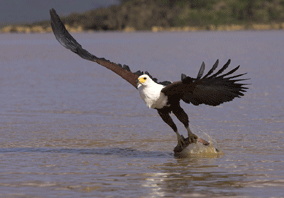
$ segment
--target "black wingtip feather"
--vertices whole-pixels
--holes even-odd
[[[230,71],[218,77],[224,77],[233,73],[239,69],[240,67],[240,65]]]
[[[139,76],[145,74],[141,71],[139,70],[133,73]]]
[[[231,59],[228,59],[228,60],[222,68],[217,72],[211,76],[207,78],[213,78],[217,76],[222,73],[225,69],[227,69],[231,61]]]
[[[204,72],[205,68],[205,64],[206,63],[202,62],[200,69],[197,76],[197,79],[200,79],[202,76]]]
[[[216,68],[217,68],[219,63],[219,59],[218,58],[210,70],[203,78],[205,78],[213,73]]]
[[[228,67],[231,61],[230,58],[225,65],[218,71],[215,74],[211,75],[216,68],[218,64],[218,59],[208,73],[201,79],[194,80],[192,85],[195,88],[192,88],[187,91],[185,90],[183,95],[181,99],[187,103],[191,103],[195,105],[204,104],[214,106],[216,106],[222,103],[232,101],[234,98],[244,96],[244,94],[248,88],[245,83],[238,83],[250,79],[235,79],[238,77],[245,75],[246,73],[230,76],[228,75],[232,74],[238,70],[240,66],[237,67],[224,74],[222,74]],[[201,68],[197,76],[199,77],[202,72]],[[188,77],[182,79],[182,83],[184,83]]]
[[[52,9],[50,10],[51,22],[51,26],[55,36],[61,45],[68,49],[69,49],[74,52],[77,53],[77,48],[82,48],[82,47],[69,33],[66,29],[64,25],[61,21],[59,17],[54,9]]]
[[[130,69],[129,66],[125,65],[124,64],[122,68],[130,72],[132,71]]]
[[[231,79],[239,77],[247,74],[248,73],[241,73],[243,74],[234,75],[236,76],[227,77],[227,79]],[[248,79],[242,79],[245,80],[250,80]]]

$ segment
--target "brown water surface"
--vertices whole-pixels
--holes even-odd
[[[0,34],[0,197],[7,197],[183,197],[221,197],[225,196],[238,197],[284,197],[284,148],[283,143],[284,129],[284,31],[241,31],[236,32],[147,33],[78,33],[73,35],[86,49],[100,57],[104,57],[118,63],[128,64],[132,70],[147,70],[160,80],[179,81],[181,72],[195,78],[203,60],[209,70],[218,57],[222,65],[231,57],[231,68],[241,64],[240,72],[248,72],[247,77],[251,78],[248,93],[243,97],[217,107],[182,105],[189,115],[192,130],[198,135],[211,140],[224,154],[211,156],[201,155],[192,155],[185,158],[178,158],[173,155],[173,149],[176,145],[176,137],[169,127],[159,118],[155,110],[149,110],[133,87],[119,77],[99,65],[84,60],[60,46],[52,34]],[[178,124],[181,134],[187,134],[182,125]]]

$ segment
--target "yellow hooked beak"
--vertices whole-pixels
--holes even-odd
[[[146,77],[140,77],[139,79],[138,77],[137,83],[143,84],[147,79]]]

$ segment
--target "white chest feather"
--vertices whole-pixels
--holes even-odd
[[[145,102],[147,107],[150,108],[160,109],[167,105],[168,99],[168,97],[164,95],[161,91],[164,87],[163,85],[158,84],[154,84],[151,86],[141,86],[138,88],[140,96],[144,101]]]

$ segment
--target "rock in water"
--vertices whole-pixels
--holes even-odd
[[[175,154],[179,153],[181,152],[191,144],[189,141],[189,138],[185,138],[183,137],[185,136],[181,135],[185,143],[185,146],[184,144],[182,148],[180,145],[177,145],[174,149]],[[209,146],[210,144],[210,143],[200,138],[197,139],[197,144],[201,144],[205,146]],[[218,149],[215,150],[218,152]]]

